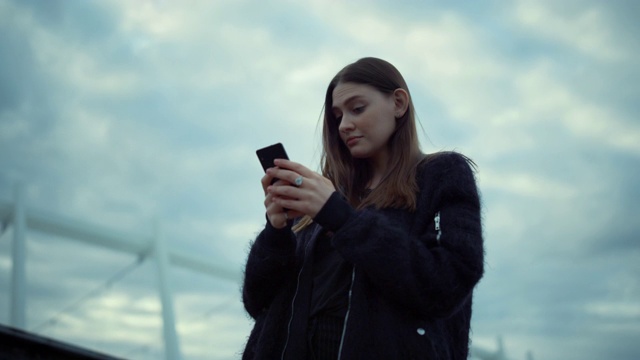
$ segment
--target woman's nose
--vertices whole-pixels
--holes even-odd
[[[343,116],[340,122],[339,127],[339,131],[342,132],[348,132],[353,130],[354,128],[354,124],[347,116]]]

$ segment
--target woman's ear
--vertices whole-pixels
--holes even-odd
[[[397,88],[393,93],[395,110],[395,118],[401,118],[406,112],[409,106],[409,96],[408,92],[401,88]]]

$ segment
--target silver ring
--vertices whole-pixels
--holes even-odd
[[[300,187],[302,185],[303,181],[303,177],[301,176],[300,176],[296,178],[294,182],[296,186]]]

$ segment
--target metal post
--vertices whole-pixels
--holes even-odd
[[[175,323],[175,317],[171,290],[169,285],[168,274],[169,258],[165,247],[163,234],[159,223],[156,219],[155,225],[154,249],[157,267],[160,297],[162,309],[163,329],[163,335],[165,347],[165,358],[168,360],[179,360],[181,358],[178,340]]]
[[[534,360],[532,351],[528,350],[530,351],[527,351],[526,356],[527,360]]]
[[[15,185],[14,199],[13,220],[12,270],[12,280],[10,324],[14,327],[24,329],[26,328],[25,314],[26,298],[25,286],[26,282],[26,271],[25,267],[26,251],[25,241],[26,223],[26,214],[24,194],[24,186],[21,182]]]
[[[504,348],[504,344],[503,339],[501,335],[500,334],[497,338],[497,343],[498,347],[497,354],[499,359],[506,359]]]

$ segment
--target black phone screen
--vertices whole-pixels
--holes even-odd
[[[256,153],[262,166],[265,172],[269,168],[274,167],[274,160],[278,158],[283,159],[289,159],[283,145],[281,143],[277,143],[257,150]]]

